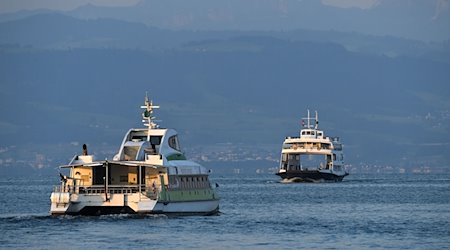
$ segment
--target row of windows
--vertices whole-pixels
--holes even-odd
[[[210,186],[209,179],[208,181],[208,176],[189,176],[185,177],[175,176],[169,176],[169,180],[170,188],[175,189],[198,189],[209,188]]]
[[[168,142],[169,146],[174,149],[178,151],[180,151],[180,148],[178,140],[177,135],[176,135],[169,137]],[[150,136],[150,142],[153,147],[161,144],[162,136]],[[144,141],[148,138],[145,136],[137,136],[137,135],[132,137],[132,140],[143,141]]]
[[[300,134],[305,135],[316,135],[316,134],[314,130],[310,131],[312,130],[308,130],[306,131],[302,131],[302,133]],[[322,132],[318,132],[317,135],[320,137],[323,135]]]
[[[289,147],[294,149],[301,148],[301,149],[308,148],[327,149],[330,149],[330,144],[326,143],[295,143],[297,144],[293,144]]]
[[[284,162],[289,160],[290,161],[300,161],[300,154],[282,154],[282,161]],[[333,161],[336,161],[338,159],[341,161],[345,160],[343,154],[339,154],[338,158],[336,154],[333,154],[332,157],[333,157]],[[328,162],[331,158],[331,155],[327,155]]]

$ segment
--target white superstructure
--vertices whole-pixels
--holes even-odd
[[[344,165],[344,160],[343,147],[338,137],[329,137],[325,135],[323,131],[318,128],[319,121],[317,110],[315,113],[315,117],[311,119],[309,109],[308,116],[302,120],[302,127],[299,137],[286,137],[284,141],[281,154],[280,165],[277,175],[285,179],[291,179],[295,181],[340,181],[348,174],[345,170]]]

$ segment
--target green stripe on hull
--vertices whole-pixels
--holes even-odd
[[[175,154],[168,155],[166,158],[168,161],[175,160],[186,160],[186,158],[184,154],[175,153]]]
[[[172,202],[183,201],[195,201],[214,200],[219,198],[215,192],[211,189],[194,189],[192,190],[168,190],[161,192],[160,198],[159,200],[163,202],[167,202],[172,201]]]

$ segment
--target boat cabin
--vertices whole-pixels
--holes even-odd
[[[312,138],[325,139],[323,131],[318,130],[314,129],[302,129],[300,133],[300,137],[303,138]]]
[[[116,161],[144,161],[149,164],[163,165],[171,160],[185,160],[186,158],[181,151],[178,139],[178,136],[176,131],[172,129],[153,129],[149,130],[145,129],[131,129],[125,136],[118,153],[113,159]]]

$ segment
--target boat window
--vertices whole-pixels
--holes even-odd
[[[176,135],[175,136],[171,136],[169,139],[169,146],[174,149],[178,151],[180,150],[179,148],[178,139]]]
[[[150,143],[153,145],[160,145],[161,143],[162,136],[150,136]]]
[[[131,139],[133,141],[145,141],[147,138],[147,136],[133,135]]]
[[[136,156],[138,152],[139,148],[139,146],[127,146],[125,147],[124,148],[124,154],[125,160],[136,160]]]
[[[302,131],[302,135],[305,135],[305,131]]]
[[[106,174],[106,168],[102,166],[94,166],[96,167],[92,167],[93,175],[93,185],[97,185],[104,184],[105,181],[104,178]]]
[[[315,132],[313,131],[311,131],[311,135],[315,135]]]

